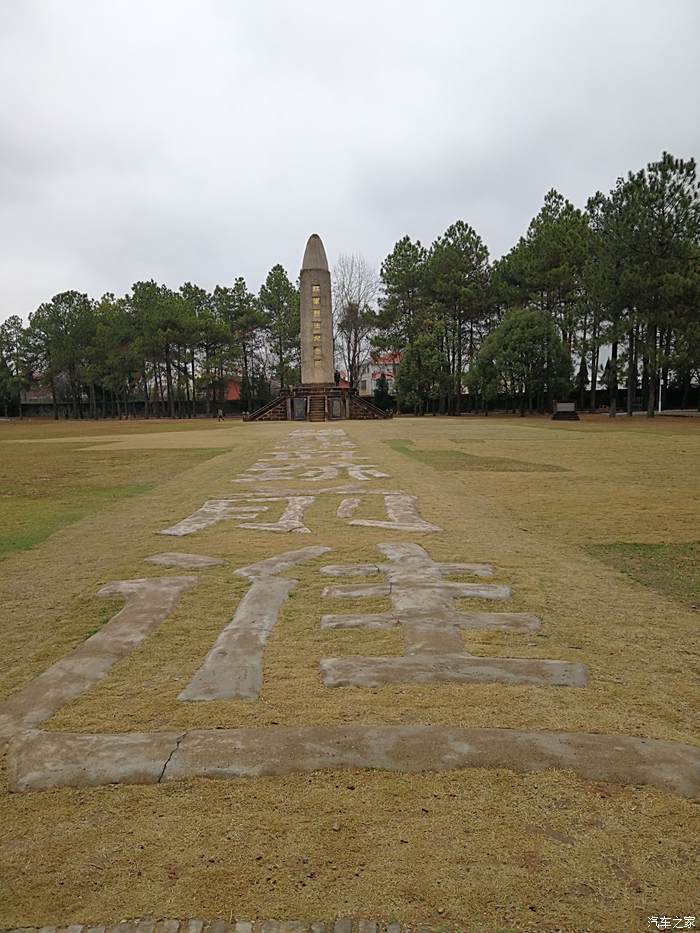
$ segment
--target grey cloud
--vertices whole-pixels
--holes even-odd
[[[294,278],[306,238],[312,230],[322,234],[331,262],[338,253],[359,251],[377,265],[403,233],[428,243],[458,217],[474,225],[497,257],[518,239],[552,185],[581,206],[588,195],[669,149],[680,156],[698,155],[697,95],[700,6],[695,0],[570,0],[471,0],[434,0],[430,3],[365,0],[344,4],[274,0],[253,4],[213,0],[2,0],[0,14],[0,317],[30,313],[41,301],[64,288],[122,293],[137,279],[152,276],[175,287],[187,279],[211,288],[243,274],[255,290],[272,264],[280,261]]]

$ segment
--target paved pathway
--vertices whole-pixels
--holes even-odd
[[[343,919],[328,922],[322,921],[241,921],[229,923],[224,921],[204,921],[200,919],[181,920],[167,919],[155,921],[143,920],[123,921],[117,924],[90,926],[75,924],[61,927],[53,926],[15,928],[12,932],[0,929],[0,933],[431,933],[427,928],[404,926],[397,922],[384,923],[375,921]],[[439,928],[442,932],[448,928],[441,924]]]

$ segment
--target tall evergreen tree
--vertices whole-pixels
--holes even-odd
[[[35,357],[35,368],[39,370],[42,379],[51,389],[54,413],[54,418],[58,418],[57,407],[58,383],[60,378],[64,377],[73,417],[82,417],[82,393],[86,350],[93,338],[95,325],[94,304],[87,295],[74,291],[67,291],[56,295],[48,302],[43,303],[30,317],[29,344],[33,349]]]
[[[488,297],[489,275],[488,249],[474,229],[460,219],[431,245],[426,264],[426,290],[432,311],[440,322],[441,336],[441,349],[445,356],[444,364],[450,375],[449,384],[450,402],[447,410],[454,414],[460,414],[461,408],[463,373],[478,347],[488,315],[489,302]]]
[[[383,293],[381,299],[377,324],[380,331],[377,342],[382,348],[397,352],[402,351],[409,346],[422,331],[426,312],[426,287],[425,274],[427,251],[419,241],[413,242],[406,235],[395,244],[394,248],[381,265],[380,275]]]
[[[275,363],[275,371],[282,387],[286,386],[297,377],[300,351],[299,292],[291,283],[283,267],[277,263],[270,271],[260,291],[259,299],[264,321],[270,338],[270,347]]]
[[[5,418],[11,406],[21,417],[22,412],[21,403],[21,392],[29,386],[30,376],[26,342],[23,324],[20,316],[13,315],[6,319],[0,326],[0,402],[4,405]]]
[[[241,396],[246,410],[250,411],[253,407],[253,375],[255,368],[255,359],[265,321],[258,298],[249,291],[244,278],[238,277],[231,288],[217,287],[215,291],[215,300],[220,318],[226,327],[230,352],[230,360],[236,369],[240,369],[241,381]]]
[[[569,394],[571,381],[571,360],[552,317],[546,310],[534,308],[515,308],[508,311],[501,322],[486,338],[477,354],[468,376],[470,387],[488,400],[502,393],[523,416],[526,409],[543,411],[550,408],[554,397]]]
[[[628,393],[637,379],[637,359],[641,353],[648,415],[654,415],[661,372],[674,365],[673,352],[677,342],[673,335],[684,333],[696,319],[700,297],[700,276],[698,272],[698,251],[700,244],[700,189],[694,160],[684,161],[664,152],[660,160],[619,180],[607,198],[598,192],[589,202],[589,211],[596,216],[598,232],[597,247],[601,264],[607,271],[602,288],[614,337],[618,332],[620,319],[624,316],[627,331]]]
[[[498,276],[507,306],[526,306],[538,308],[550,314],[558,324],[563,342],[572,353],[583,290],[583,272],[586,260],[588,244],[586,216],[553,188],[545,196],[543,207],[531,222],[526,233],[498,265]]]

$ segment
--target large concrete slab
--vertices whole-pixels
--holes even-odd
[[[109,672],[115,663],[136,648],[173,610],[184,593],[197,582],[197,576],[176,576],[118,581],[107,584],[98,591],[98,595],[106,597],[124,597],[126,605],[92,636],[0,704],[0,749],[11,734],[39,725],[51,716],[61,707],[87,690]]]
[[[181,552],[162,552],[144,559],[147,561],[156,565],[179,567],[185,569],[196,569],[205,568],[226,564],[225,560],[208,556]]]
[[[315,496],[300,496],[285,497],[287,504],[279,519],[275,522],[253,522],[241,523],[238,527],[246,529],[287,533],[310,533],[310,529],[304,525],[304,513],[315,501]],[[277,497],[270,497],[262,500],[268,502],[285,501]]]
[[[434,613],[436,605],[449,610],[454,600],[464,598],[504,600],[509,599],[512,594],[511,588],[505,585],[441,582],[437,584],[424,584],[419,581],[414,585],[404,585],[403,592],[396,583],[380,584],[349,584],[325,587],[321,597],[343,598],[382,597],[391,594],[397,603],[398,614]]]
[[[181,733],[126,733],[117,736],[33,731],[19,734],[16,747],[10,742],[7,757],[8,779],[13,791],[69,786],[78,787],[97,786],[114,783],[137,784],[154,784],[160,781],[166,763],[176,747]]]
[[[342,577],[384,575],[387,582],[347,584],[325,587],[321,596],[335,598],[390,598],[392,612],[361,614],[331,614],[322,616],[321,627],[325,630],[347,628],[377,630],[400,626],[404,643],[403,657],[370,657],[326,658],[321,663],[322,682],[329,687],[348,686],[375,687],[387,684],[464,683],[491,682],[567,686],[583,686],[588,682],[584,665],[549,659],[475,658],[464,652],[463,630],[479,628],[524,633],[536,630],[541,625],[538,617],[524,613],[463,612],[457,609],[457,601],[465,598],[508,599],[511,595],[511,587],[484,583],[464,583],[445,580],[445,576],[468,573],[480,577],[493,576],[492,565],[435,561],[422,546],[415,543],[388,542],[376,545],[389,561],[375,564],[327,565],[321,568],[323,576]]]
[[[374,527],[399,531],[418,533],[435,532],[442,531],[441,527],[426,521],[418,513],[416,497],[405,493],[385,494],[385,506],[389,520],[352,519],[349,523],[354,526]]]
[[[552,769],[573,771],[585,779],[626,784],[648,784],[663,791],[689,797],[700,796],[700,747],[634,736],[417,725],[348,725],[342,726],[286,727],[222,730],[193,730],[179,737],[176,733],[88,735],[30,732],[16,736],[9,745],[7,758],[9,787],[13,791],[37,790],[68,786],[79,787],[113,783],[154,783],[199,777],[239,778],[307,771],[369,768],[403,772],[455,770],[467,768],[508,769],[519,772],[539,772]]]
[[[263,648],[276,622],[282,605],[298,581],[282,579],[256,580],[241,601],[232,620],[224,629],[185,689],[177,696],[180,701],[204,701],[234,699],[255,699],[260,695],[263,679]]]
[[[182,701],[200,701],[239,699],[255,699],[260,695],[263,681],[263,652],[264,646],[277,620],[282,605],[298,581],[274,576],[302,562],[320,556],[332,549],[320,546],[312,546],[286,552],[239,569],[235,573],[253,582],[239,604],[231,621],[224,629],[189,684],[177,697]]]
[[[74,924],[59,929],[55,926],[37,928],[29,927],[1,930],[0,933],[58,933],[80,933],[354,933],[429,933],[424,929],[393,922],[366,920],[354,921],[350,918],[333,920],[267,920],[233,921],[191,919],[187,920],[167,919],[158,922],[136,919],[121,922],[115,925],[106,924],[90,927]]]
[[[535,632],[541,625],[539,618],[528,613],[490,612],[461,612],[431,613],[430,618],[436,625],[443,624],[456,626],[462,629],[489,629],[520,634]],[[402,618],[395,612],[369,614],[326,614],[321,617],[321,628],[325,630],[348,628],[363,628],[369,630],[391,629],[402,624]]]
[[[206,501],[200,508],[184,519],[169,527],[158,532],[158,534],[178,537],[182,537],[205,529],[219,522],[239,518],[245,519],[255,517],[263,511],[267,511],[268,507],[264,505],[247,506],[237,499],[229,498],[219,498]]]
[[[329,552],[332,548],[324,546],[309,546],[302,548],[286,551],[236,570],[235,575],[252,580],[269,577],[283,572],[301,563]]]
[[[387,657],[345,657],[321,659],[320,666],[322,683],[328,687],[376,687],[393,684],[486,683],[496,683],[547,686],[585,687],[588,681],[587,669],[581,663],[536,659],[475,657],[468,654],[436,654],[432,653]],[[428,647],[435,648],[435,641],[431,639]]]

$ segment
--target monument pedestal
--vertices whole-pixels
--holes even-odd
[[[301,385],[283,389],[276,399],[254,412],[244,415],[244,420],[285,420],[318,422],[331,420],[387,418],[391,416],[365,399],[361,399],[354,390],[339,388],[333,380],[335,371],[333,345],[332,300],[331,278],[326,255],[321,239],[317,234],[312,234],[307,243],[300,273],[300,315]]]
[[[278,421],[282,420],[319,422],[349,419],[356,420],[384,419],[392,417],[392,413],[385,412],[366,399],[359,396],[356,390],[338,387],[334,383],[324,384],[313,383],[299,385],[282,389],[279,395],[269,403],[252,413],[243,415],[244,421]]]

